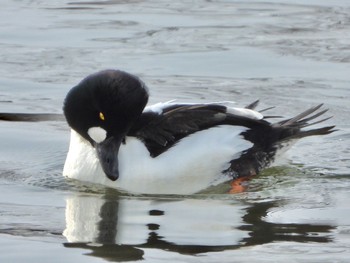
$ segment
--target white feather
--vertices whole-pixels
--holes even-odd
[[[264,118],[264,116],[260,113],[256,111],[251,109],[243,108],[232,107],[226,106],[227,112],[239,116],[246,117],[251,119],[260,120]],[[147,112],[151,111],[159,114],[159,115],[163,113],[164,108],[175,105],[188,105],[188,103],[175,103],[175,100],[169,100],[171,101],[157,103],[153,105],[147,106],[143,112]],[[221,102],[201,103],[189,103],[192,105],[208,105],[215,104],[220,105],[233,104],[236,102],[228,101],[219,101]]]
[[[251,109],[243,108],[227,107],[227,112],[233,114],[240,116],[245,117],[252,119],[259,120],[263,119],[264,116],[260,113],[256,111]]]
[[[88,129],[88,132],[87,132],[91,139],[93,139],[96,143],[100,143],[104,141],[105,140],[107,136],[107,131],[100,127],[92,127]]]
[[[71,128],[70,144],[69,149],[65,163],[63,171],[63,175],[67,177],[84,181],[94,182],[94,178],[98,176],[94,173],[103,173],[102,168],[97,157],[95,149],[91,145],[91,144]]]
[[[211,186],[230,179],[227,175],[222,175],[222,171],[228,168],[230,160],[239,158],[242,152],[252,147],[252,143],[244,139],[240,134],[246,130],[246,127],[224,125],[197,132],[184,138],[171,148],[157,157],[153,159],[144,144],[136,138],[127,136],[125,144],[121,145],[119,152],[119,171],[120,175],[118,180],[114,182],[108,179],[104,174],[97,158],[94,148],[78,134],[72,130],[71,142],[69,151],[64,169],[64,175],[68,177],[101,184],[135,193],[164,194],[188,194],[197,192]]]
[[[144,110],[144,112],[148,112],[151,111],[159,114],[159,115],[163,113],[164,108],[171,106],[178,105],[210,105],[214,104],[221,105],[231,104],[235,104],[235,102],[229,101],[222,101],[206,103],[175,103],[176,100],[172,100],[165,102],[161,102],[151,105],[147,106]]]
[[[177,100],[172,100],[165,102],[161,102],[151,105],[147,106],[144,110],[144,112],[148,112],[151,111],[160,115],[163,113],[163,109],[166,107],[173,105],[175,105],[175,103],[173,103]]]

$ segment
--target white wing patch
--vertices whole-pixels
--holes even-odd
[[[246,117],[252,119],[259,120],[263,119],[264,116],[260,113],[256,111],[249,109],[243,108],[227,107],[227,113],[230,113],[239,116]]]
[[[147,106],[144,110],[144,112],[150,112],[158,113],[160,116],[163,112],[163,109],[171,105],[175,105],[175,100],[171,100],[166,102],[161,102],[151,105]]]
[[[233,104],[236,102],[227,101],[223,101],[207,103],[173,103],[177,100],[169,100],[171,101],[157,103],[153,105],[147,106],[144,111],[145,112],[151,112],[149,111],[156,113],[160,115],[163,113],[164,108],[174,105],[208,105],[215,104],[222,105]],[[260,120],[264,118],[264,116],[260,113],[256,111],[251,109],[243,108],[232,107],[226,106],[227,112],[228,113],[233,114],[239,116],[245,117],[256,120]]]
[[[148,112],[151,111],[160,115],[163,113],[164,108],[175,105],[180,105],[178,106],[185,105],[210,105],[215,104],[220,105],[235,104],[235,102],[231,101],[222,101],[206,103],[175,103],[176,99],[165,102],[161,102],[151,105],[147,106],[144,110],[144,112]]]

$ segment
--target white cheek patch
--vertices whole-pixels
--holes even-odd
[[[100,127],[91,127],[93,128],[89,128],[87,132],[91,139],[95,141],[96,143],[100,143],[104,141],[105,140],[107,136],[107,131]]]

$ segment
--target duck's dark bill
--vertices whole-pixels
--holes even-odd
[[[95,146],[99,160],[104,172],[109,179],[113,181],[117,180],[119,176],[119,168],[118,155],[119,149],[123,138],[119,138],[111,137],[100,143],[95,145]]]

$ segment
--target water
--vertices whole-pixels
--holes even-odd
[[[225,184],[192,196],[132,196],[101,187],[64,179],[61,174],[69,141],[69,130],[65,122],[23,123],[0,122],[0,262],[77,262],[136,261],[141,259],[148,262],[347,262],[350,255],[350,207],[349,203],[350,171],[350,123],[348,119],[350,110],[349,63],[350,4],[346,0],[328,1],[296,1],[285,0],[267,1],[145,1],[16,1],[4,0],[0,12],[0,112],[60,113],[65,95],[70,88],[88,74],[106,68],[119,68],[140,75],[151,89],[151,102],[174,99],[181,101],[206,101],[234,100],[240,107],[260,98],[262,107],[277,106],[271,113],[292,116],[308,107],[324,102],[333,117],[327,124],[336,125],[339,131],[331,135],[304,139],[296,144],[276,167],[267,169],[258,177],[248,182],[244,192],[231,195],[227,193],[228,188]]]

